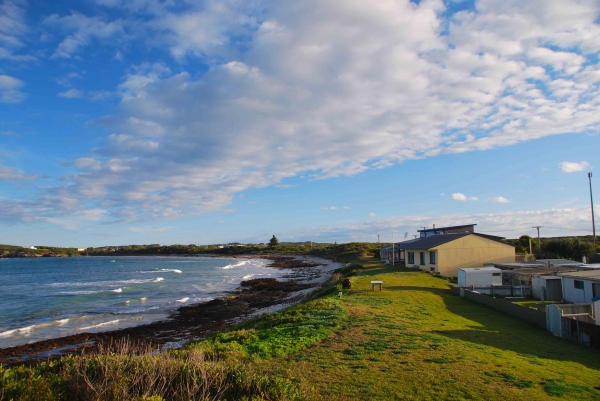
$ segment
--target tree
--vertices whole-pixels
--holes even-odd
[[[531,239],[531,243],[533,250],[534,254],[538,247],[537,244],[537,240],[536,240],[532,238],[528,235],[522,235],[518,240],[516,244],[516,253],[522,253],[526,254],[530,253],[529,242]]]
[[[275,235],[272,235],[274,236],[270,239],[269,244],[270,247],[276,247],[279,243],[279,242]]]

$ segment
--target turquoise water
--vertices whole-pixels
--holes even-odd
[[[14,346],[36,341],[85,332],[99,332],[134,326],[163,319],[173,310],[180,306],[209,301],[239,286],[239,281],[255,277],[276,277],[282,275],[279,270],[267,267],[268,261],[259,259],[240,259],[189,257],[82,257],[78,258],[46,258],[0,259],[0,348]]]

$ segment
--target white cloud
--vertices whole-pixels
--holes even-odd
[[[337,207],[336,206],[333,206],[329,207],[323,207],[322,210],[337,210]]]
[[[25,98],[25,94],[19,90],[23,85],[22,81],[16,78],[6,75],[0,75],[0,102],[9,104],[14,103],[19,103]]]
[[[480,199],[477,197],[472,197],[474,196],[468,197],[461,193],[454,193],[453,192],[452,197],[454,200],[463,201],[477,201]]]
[[[448,16],[441,1],[340,1],[268,2],[208,1],[189,6],[171,7],[171,2],[102,0],[103,7],[125,7],[122,19],[91,18],[75,12],[65,17],[50,16],[45,25],[62,29],[66,36],[56,50],[54,57],[72,57],[93,42],[115,46],[151,33],[150,46],[165,48],[181,63],[169,69],[164,64],[144,64],[132,69],[115,92],[120,98],[120,113],[100,120],[111,133],[92,156],[112,163],[73,178],[74,185],[64,190],[71,200],[104,202],[118,220],[170,218],[179,215],[223,210],[240,191],[279,184],[285,178],[320,179],[384,168],[407,160],[511,145],[551,135],[588,132],[600,126],[600,102],[597,95],[600,73],[594,54],[600,51],[599,2],[583,0],[526,2],[479,0],[475,9]],[[205,74],[185,71],[196,59],[211,66]]]
[[[60,97],[66,98],[68,99],[81,98],[84,96],[82,92],[82,91],[73,88],[66,91],[61,92],[57,95]]]
[[[589,206],[578,208],[571,208],[536,210],[528,210],[499,213],[479,214],[457,213],[434,216],[425,216],[413,215],[385,218],[369,219],[361,223],[336,226],[327,226],[298,230],[285,234],[299,240],[321,238],[325,240],[336,237],[338,241],[373,241],[373,233],[380,233],[383,240],[391,241],[392,232],[408,232],[408,238],[412,238],[422,226],[430,227],[434,224],[438,227],[458,225],[468,223],[477,223],[476,232],[485,233],[512,238],[517,238],[524,234],[532,235],[536,233],[532,226],[541,225],[545,226],[541,230],[542,236],[583,235],[591,235],[591,226],[589,222]]]
[[[20,49],[24,47],[23,38],[28,34],[29,29],[26,23],[25,1],[15,1],[5,0],[0,2],[0,60],[6,60],[14,62],[25,62],[37,60],[36,58],[27,54],[14,54]]]
[[[505,198],[501,196],[493,198],[493,202],[500,203],[511,203],[511,201],[506,198]]]
[[[343,209],[347,210],[352,208],[349,206],[343,206]]]
[[[568,173],[584,171],[589,165],[590,164],[585,161],[581,161],[583,162],[563,162],[560,164],[560,168],[561,168],[563,172],[567,172]]]
[[[98,40],[107,41],[112,39],[112,42],[118,44],[125,35],[125,24],[123,20],[119,19],[112,21],[105,21],[100,17],[89,17],[77,12],[72,12],[71,15],[63,16],[52,14],[43,21],[46,26],[57,28],[64,31],[70,32],[58,46],[52,56],[54,58],[70,58],[84,47],[90,45],[93,40]]]
[[[370,217],[374,217],[377,215],[373,212],[372,212],[367,215]]]
[[[0,164],[0,181],[6,181],[10,180],[19,181],[29,181],[36,180],[40,176],[23,173],[16,168],[10,167],[6,167]]]

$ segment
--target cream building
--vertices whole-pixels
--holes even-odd
[[[405,250],[405,267],[414,267],[426,271],[434,272],[446,276],[457,277],[459,268],[480,267],[485,264],[515,262],[515,248],[502,242],[500,237],[493,236],[471,232],[462,232],[449,234],[439,234],[397,244]]]

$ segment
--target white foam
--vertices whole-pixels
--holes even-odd
[[[110,292],[119,293],[120,293],[122,292],[122,288],[117,288],[119,289],[115,289]]]
[[[66,324],[70,321],[67,317],[66,319],[62,319],[44,323],[37,324],[15,329],[10,330],[0,333],[0,338],[8,337],[19,334],[26,336],[28,336],[31,331],[35,329],[43,328],[56,325],[60,325],[61,326]]]
[[[134,284],[143,284],[152,282],[156,282],[156,279],[130,279],[128,280],[105,281],[87,282],[73,282],[55,283],[47,284],[47,286],[54,287],[86,287],[90,286],[109,287],[120,286]],[[177,271],[180,273],[182,271]],[[156,273],[155,271],[151,273]]]
[[[87,290],[84,290],[80,291],[63,291],[58,294],[69,295],[88,295],[97,294],[102,292],[104,291],[95,291]]]
[[[155,282],[160,282],[164,280],[165,279],[161,277],[157,277],[154,281]]]
[[[176,269],[166,269],[162,268],[164,269],[158,269],[146,271],[138,271],[137,273],[147,274],[151,273],[164,272],[170,272],[180,274],[182,273],[182,270]]]
[[[147,297],[143,297],[139,299],[141,300],[140,301],[142,302],[146,302],[147,301]]]
[[[244,260],[237,263],[229,265],[223,266],[225,267],[221,267],[221,269],[225,270],[234,268],[242,266],[250,263],[250,261],[248,260]]]
[[[102,323],[101,323],[94,325],[83,327],[79,328],[79,330],[87,330],[102,327],[114,324],[119,323],[119,319],[111,321]]]
[[[178,303],[184,303],[188,301],[189,299],[189,297],[185,297],[176,301]]]

